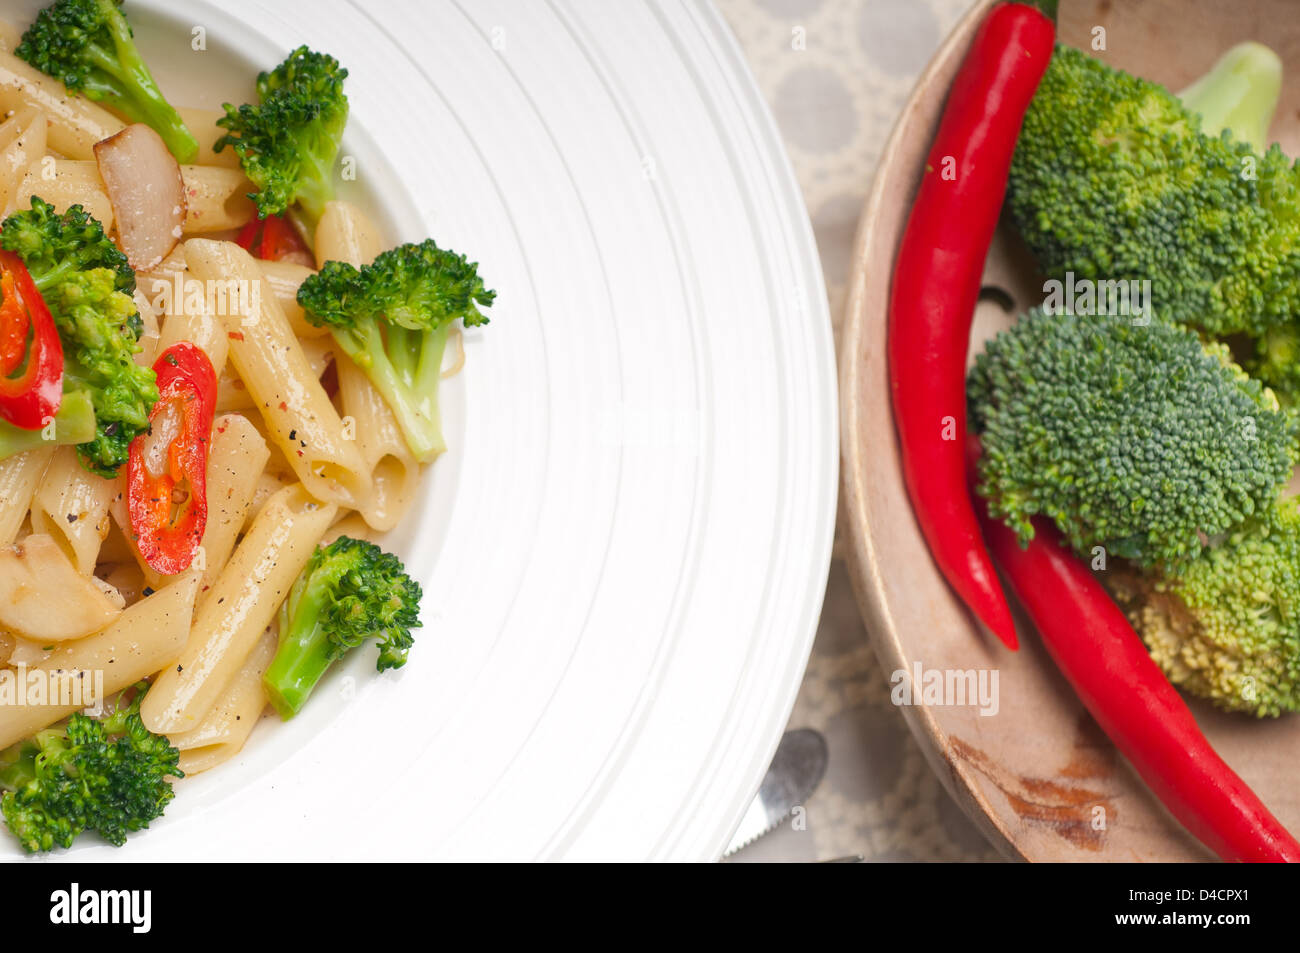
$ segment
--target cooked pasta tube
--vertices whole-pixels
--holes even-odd
[[[36,158],[29,165],[17,186],[14,201],[16,208],[30,208],[32,196],[38,196],[49,203],[59,212],[63,212],[73,205],[80,204],[103,225],[106,231],[111,229],[114,220],[112,204],[99,173],[97,163],[93,161],[64,159],[46,155]]]
[[[327,327],[313,325],[306,320],[303,309],[297,302],[297,292],[305,278],[315,272],[306,266],[290,262],[259,260],[258,264],[271,289],[286,315],[295,334],[301,338],[327,337],[330,333]]]
[[[8,51],[0,51],[0,114],[32,104],[46,113],[48,123],[48,143],[50,148],[68,158],[85,160],[94,159],[93,148],[95,144],[121,131],[125,124],[106,110],[82,96],[70,96],[62,83],[38,71]]]
[[[27,518],[31,503],[54,454],[55,447],[40,447],[0,460],[0,546],[7,546],[14,541]]]
[[[319,269],[328,261],[340,261],[359,267],[372,261],[383,250],[378,231],[366,215],[354,205],[345,201],[335,200],[326,203],[314,236],[316,261]]]
[[[363,372],[345,355],[336,355],[336,365],[343,413],[354,421],[357,441],[372,477],[371,493],[356,507],[369,526],[378,531],[387,531],[396,526],[415,499],[421,469],[410,450],[390,408]]]
[[[266,292],[265,281],[253,257],[233,243],[192,238],[185,250],[191,273],[204,281],[233,281],[247,292],[235,295],[235,314],[223,314],[230,339],[230,361],[249,391],[271,437],[309,492],[320,500],[354,507],[370,493],[371,479],[353,432],[349,432],[326,394],[274,296]]]
[[[16,203],[18,188],[31,165],[45,155],[47,144],[46,135],[47,123],[44,113],[29,104],[18,109],[0,125],[0,213],[6,212]]]
[[[57,448],[32,501],[30,516],[34,533],[50,535],[68,554],[79,573],[90,575],[97,563],[101,546],[111,526],[110,505],[117,492],[117,483],[90,473],[80,463],[75,446]]]
[[[216,580],[195,619],[192,634],[176,664],[161,673],[143,703],[141,713],[145,726],[155,733],[184,732],[198,726],[214,705],[222,690],[271,621],[335,515],[337,507],[315,501],[300,484],[282,490],[266,504]]]
[[[50,689],[51,698],[61,689],[65,692],[75,679],[102,680],[104,695],[116,693],[172,664],[180,653],[189,635],[193,604],[198,582],[197,577],[187,577],[161,589],[124,610],[112,625],[87,638],[65,643],[25,663],[26,669],[47,674],[57,683]],[[0,750],[69,715],[83,704],[0,705]]]
[[[180,766],[187,776],[206,770],[231,758],[241,750],[268,703],[261,679],[274,657],[278,647],[277,633],[273,627],[263,633],[223,690],[209,712],[198,726],[188,731],[170,734],[169,740],[181,753]]]
[[[265,440],[247,418],[237,414],[226,414],[214,419],[207,474],[208,521],[201,545],[203,566],[196,567],[202,576],[198,600],[199,608],[230,557],[253,502],[255,492],[269,457]]]
[[[239,169],[199,165],[183,165],[181,169],[186,201],[186,212],[182,230],[184,235],[204,234],[240,228],[254,217],[255,207],[247,195],[255,189]]]

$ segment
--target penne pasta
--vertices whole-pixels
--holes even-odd
[[[345,355],[336,355],[339,394],[344,414],[355,421],[357,442],[371,474],[371,491],[356,507],[370,527],[381,532],[394,528],[414,502],[421,469],[410,450],[390,408],[362,371]]]
[[[32,500],[54,453],[55,447],[41,447],[0,460],[0,547],[13,543],[27,518]]]
[[[70,96],[61,82],[43,74],[8,51],[0,51],[0,114],[33,105],[46,114],[49,148],[70,159],[93,160],[93,148],[96,143],[121,131],[125,124],[106,110],[81,96]]]
[[[105,230],[111,229],[114,219],[112,204],[99,173],[97,163],[93,161],[64,159],[46,155],[35,159],[29,164],[17,187],[14,197],[15,207],[30,208],[32,196],[38,196],[60,212],[66,211],[71,206],[79,204],[103,224]]]
[[[29,168],[47,153],[46,115],[34,106],[27,105],[20,108],[0,124],[0,210],[7,211],[16,205],[18,189]]]
[[[223,689],[277,613],[280,604],[334,518],[337,507],[314,500],[300,484],[283,489],[267,502],[211,589],[194,621],[193,631],[175,666],[162,671],[140,708],[145,726],[157,733],[185,732],[198,726],[212,708]]]
[[[321,269],[326,261],[340,261],[359,267],[372,261],[382,249],[378,231],[364,213],[354,205],[345,201],[335,200],[327,203],[317,226],[314,239],[317,267]]]
[[[240,170],[217,166],[185,165],[181,167],[187,209],[182,233],[187,236],[225,231],[242,227],[254,217],[255,207],[247,195],[256,190]]]
[[[188,776],[210,768],[231,758],[241,750],[268,703],[261,681],[278,648],[278,637],[273,626],[263,633],[223,690],[207,715],[198,726],[188,731],[170,734],[169,740],[181,753],[180,766]]]
[[[189,634],[194,600],[198,582],[197,577],[187,577],[157,591],[123,611],[112,624],[97,634],[44,651],[23,663],[28,669],[53,675],[69,682],[99,673],[105,695],[116,693],[172,664],[179,655]],[[47,704],[43,705],[0,705],[0,750],[73,713],[79,706]]]
[[[200,606],[227,562],[248,517],[259,482],[270,455],[265,440],[247,418],[236,414],[218,416],[214,421],[207,474],[208,520],[201,547],[203,565],[194,567],[202,574],[199,599]]]
[[[305,266],[289,262],[269,261],[258,261],[259,266],[271,289],[289,321],[294,333],[301,338],[327,337],[330,333],[327,327],[319,327],[308,322],[305,317],[302,307],[298,304],[296,296],[303,279],[315,272]]]
[[[31,519],[33,532],[48,535],[62,547],[78,571],[87,575],[92,573],[99,558],[100,548],[111,527],[110,505],[117,492],[116,482],[104,479],[88,472],[81,464],[75,447],[66,446],[56,449],[31,503]]]
[[[251,395],[273,442],[279,447],[301,482],[316,499],[353,507],[370,492],[370,476],[355,439],[333,407],[277,302],[266,290],[261,271],[248,253],[232,243],[195,239],[187,243],[186,255],[192,274],[204,281],[234,281],[250,292],[237,296],[237,312],[224,316],[230,340],[230,360]]]

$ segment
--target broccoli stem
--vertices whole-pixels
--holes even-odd
[[[451,324],[446,324],[433,331],[415,331],[388,324],[386,343],[377,321],[366,321],[364,331],[360,326],[351,332],[334,330],[334,337],[354,361],[365,370],[392,410],[414,456],[420,462],[428,462],[446,450],[441,428],[438,394],[443,356]]]
[[[36,778],[36,765],[35,760],[39,749],[28,740],[12,746],[0,755],[0,759],[6,762],[0,769],[0,790],[15,791],[21,789]]]
[[[1203,132],[1216,137],[1226,129],[1261,155],[1267,148],[1268,130],[1279,99],[1282,80],[1282,64],[1276,53],[1259,42],[1243,42],[1229,49],[1207,73],[1177,95],[1187,109],[1201,116]]]
[[[179,163],[191,163],[198,156],[198,143],[175,109],[166,101],[134,44],[123,18],[119,26],[113,22],[114,53],[109,52],[94,44],[87,48],[88,57],[106,77],[88,79],[83,90],[88,97],[108,103],[134,121],[146,124],[158,132]]]
[[[36,430],[25,430],[0,419],[0,460],[16,454],[46,446],[77,445],[94,440],[96,432],[96,422],[93,401],[89,393],[83,390],[77,389],[65,392],[59,409],[54,418],[54,440],[46,440],[44,429]]]
[[[318,620],[330,599],[331,574],[322,572],[305,584],[301,576],[280,612],[280,645],[275,658],[265,673],[263,681],[269,700],[283,720],[288,720],[301,709],[319,681],[337,658],[337,652]]]

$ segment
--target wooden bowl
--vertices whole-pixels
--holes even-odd
[[[949,791],[1005,855],[1027,860],[1205,860],[1213,857],[1167,813],[1088,715],[1021,615],[1022,649],[1012,654],[974,622],[940,575],[918,530],[903,483],[886,374],[886,318],[889,287],[897,246],[949,86],[983,16],[996,0],[982,0],[956,28],[927,69],[901,115],[882,158],[859,225],[844,332],[840,346],[844,504],[850,571],[867,627],[886,672],[922,669],[996,670],[999,683],[997,714],[983,716],[977,707],[902,706],[907,722]],[[1269,44],[1287,67],[1273,135],[1292,156],[1300,150],[1300,25],[1289,0],[1224,4],[1218,0],[1062,0],[1060,40],[1090,50],[1094,26],[1106,30],[1105,61],[1178,90],[1205,71],[1231,44],[1251,38]],[[1192,701],[1193,712],[1215,747],[1291,831],[1300,833],[1300,786],[1293,783],[1300,746],[1300,715],[1261,721]],[[985,268],[985,283],[1006,289],[1020,311],[1042,300],[1042,278],[1014,235],[1003,229],[995,240]],[[1012,318],[994,303],[982,303],[976,317],[971,353]]]

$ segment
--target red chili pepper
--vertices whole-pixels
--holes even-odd
[[[1189,831],[1226,861],[1300,861],[1300,845],[1210,745],[1185,702],[1150,656],[1128,620],[1087,567],[1068,548],[1053,525],[1042,518],[1034,518],[1034,539],[1022,550],[1014,531],[989,516],[983,504],[977,506],[986,539],[1016,594],[1036,626],[1050,655],[1098,724],[1131,763],[1155,795]],[[980,444],[972,435],[968,451],[972,492]]]
[[[128,463],[128,501],[131,526],[140,554],[152,569],[167,576],[189,569],[202,540],[207,520],[206,477],[209,443],[215,408],[217,385],[215,370],[205,352],[192,343],[183,341],[167,349],[154,364],[160,397],[150,413],[150,431],[135,438],[130,447]],[[155,433],[155,425],[166,415],[173,415],[165,422],[175,432]],[[167,438],[165,448],[149,444]],[[178,488],[186,494],[183,500],[175,498]],[[181,507],[173,517],[173,506]]]
[[[61,404],[64,360],[62,346],[54,320],[21,259],[13,253],[0,250],[0,398],[0,417],[17,427],[28,430],[38,430],[56,414]],[[16,377],[9,376],[23,364],[25,358],[27,367]],[[30,348],[27,342],[31,331]]]
[[[237,243],[255,257],[265,260],[277,261],[293,256],[310,256],[309,250],[294,227],[281,216],[271,215],[264,219],[254,218],[241,229],[236,238]]]
[[[1055,32],[1053,22],[1037,9],[1019,2],[997,6],[983,23],[953,83],[900,246],[894,272],[889,313],[888,364],[905,480],[918,522],[938,567],[969,608],[1011,649],[1018,647],[1014,626],[965,489],[964,462],[966,357],[984,263],[1000,213],[1012,157],[1023,117],[1051,57]]]

